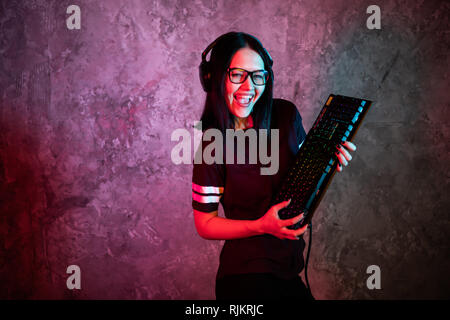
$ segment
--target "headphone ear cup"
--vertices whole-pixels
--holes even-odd
[[[207,92],[211,91],[211,74],[209,69],[209,63],[206,61],[202,61],[199,67],[199,75],[200,81],[204,91]]]

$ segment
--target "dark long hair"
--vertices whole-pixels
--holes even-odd
[[[273,75],[270,63],[271,58],[267,54],[264,48],[258,40],[252,36],[248,34],[240,32],[229,32],[221,37],[211,51],[209,63],[211,72],[211,90],[207,94],[203,112],[201,118],[203,131],[209,128],[220,129],[224,134],[226,129],[235,129],[235,116],[230,112],[226,103],[224,92],[225,88],[226,72],[235,53],[241,48],[248,47],[257,52],[261,57],[264,62],[264,68],[269,71],[270,77],[266,83],[264,91],[262,95],[255,104],[251,113],[253,121],[253,127],[256,129],[267,129],[270,138],[270,122],[272,110],[273,84]]]

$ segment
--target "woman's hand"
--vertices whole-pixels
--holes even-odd
[[[345,141],[345,142],[336,147],[338,151],[335,153],[339,162],[337,166],[337,170],[338,172],[342,172],[343,166],[347,166],[349,161],[353,158],[347,150],[351,151],[355,151],[356,150],[356,146],[352,143],[348,141]]]
[[[266,234],[270,234],[278,238],[282,239],[299,240],[298,236],[302,235],[307,229],[307,225],[301,228],[294,230],[289,229],[286,227],[296,223],[300,221],[303,217],[303,213],[295,217],[288,219],[284,220],[280,219],[277,212],[283,208],[288,206],[291,200],[276,204],[269,209],[264,216],[257,220],[256,220],[258,228],[259,233]]]

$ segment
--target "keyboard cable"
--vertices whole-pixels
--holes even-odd
[[[308,280],[308,276],[307,272],[309,259],[311,247],[312,239],[312,222],[309,222],[308,226],[309,232],[309,238],[307,254],[306,258],[305,269],[305,280],[310,296],[314,299],[312,294],[310,285]]]

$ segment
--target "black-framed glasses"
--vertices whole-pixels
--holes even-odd
[[[253,84],[259,86],[265,85],[269,77],[269,72],[265,70],[248,71],[244,69],[240,68],[228,68],[227,71],[229,78],[231,82],[236,84],[240,84],[246,81],[246,80],[249,75],[252,80]]]

